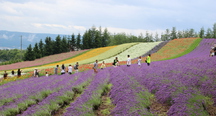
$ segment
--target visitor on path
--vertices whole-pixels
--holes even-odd
[[[39,71],[40,70],[36,69],[36,77],[39,77]]]
[[[101,65],[101,69],[107,68],[106,67],[105,62],[103,61]]]
[[[118,58],[117,56],[114,60],[113,65],[114,67],[119,66],[119,63]]]
[[[45,75],[47,78],[49,75],[47,71]]]
[[[72,74],[72,69],[73,69],[71,65],[69,65],[68,69],[68,73],[71,74]]]
[[[63,68],[61,71],[61,75],[65,74],[65,70]]]
[[[58,72],[58,69],[59,65],[56,65],[55,70],[54,68],[54,72],[57,76]]]
[[[141,66],[141,60],[142,62],[141,55],[138,60],[138,66]]]
[[[210,51],[210,55],[208,56],[212,57],[216,54],[215,53],[214,49],[211,49]]]
[[[149,54],[146,59],[146,62],[148,66],[150,66],[151,60],[151,54]]]
[[[6,70],[3,76],[5,80],[6,79],[7,79],[8,74],[7,74]]]
[[[12,76],[16,75],[15,74],[14,70],[11,71]]]
[[[94,67],[93,68],[95,73],[98,73],[97,69],[98,67],[98,60],[96,60],[95,64],[94,62]]]
[[[35,68],[34,73],[34,77],[39,77],[39,72],[37,68]]]
[[[18,78],[21,77],[21,72],[23,72],[19,69],[18,68],[17,75]]]
[[[128,59],[127,60],[127,65],[129,68],[131,64],[131,60],[130,55],[127,55]]]
[[[74,66],[75,73],[79,73],[78,72],[79,63],[77,62]]]
[[[63,63],[61,67],[62,68],[61,71],[61,75],[65,74],[65,67]]]
[[[61,67],[63,71],[64,69],[65,71],[65,67],[63,63]]]

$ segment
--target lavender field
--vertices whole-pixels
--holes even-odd
[[[80,73],[70,75],[66,74],[60,76],[54,75],[47,77],[32,78],[11,82],[0,86],[0,116],[38,116],[42,115],[47,116],[53,115],[66,116],[95,116],[99,115],[124,116],[148,116],[152,115],[157,116],[201,116],[216,115],[216,57],[209,57],[209,51],[213,43],[216,43],[216,39],[203,39],[200,44],[195,50],[188,54],[178,58],[170,60],[153,62],[148,66],[144,63],[139,67],[136,63],[128,67],[124,65],[117,67],[111,67],[101,70],[96,74],[91,70]]]

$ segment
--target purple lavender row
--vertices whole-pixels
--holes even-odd
[[[128,73],[123,71],[124,68],[129,69],[129,67],[126,68],[126,66],[121,66],[121,67],[111,70],[111,82],[113,85],[110,95],[112,100],[112,103],[115,104],[116,107],[111,111],[111,115],[114,116],[146,116],[153,115],[152,113],[148,111],[147,107],[149,106],[150,102],[149,97],[150,99],[150,93],[147,92],[143,87],[139,85],[139,83],[132,79],[128,74]],[[144,95],[145,98],[140,98],[139,95],[140,94]]]
[[[208,115],[203,107],[203,103],[204,99],[202,100],[196,98],[199,97],[204,98],[207,91],[209,97],[215,97],[215,82],[212,78],[216,76],[214,73],[215,69],[215,58],[208,56],[209,52],[208,52],[210,45],[209,43],[215,43],[215,40],[204,39],[201,43],[199,47],[192,52],[186,55],[176,59],[164,61],[155,62],[151,63],[154,64],[149,67],[143,65],[140,70],[136,67],[131,66],[128,70],[133,71],[134,75],[138,82],[139,82],[148,88],[151,92],[155,94],[159,102],[164,103],[169,103],[172,105],[167,115]],[[202,84],[207,84],[208,82],[209,87]],[[139,73],[138,71],[143,71]],[[214,81],[210,83],[209,81]],[[201,92],[203,94],[200,94],[200,90]],[[199,111],[197,112],[197,108]]]
[[[2,106],[0,113],[2,113],[2,115],[14,115],[18,114],[21,110],[25,110],[26,107],[35,103],[37,103],[37,101],[40,101],[47,96],[56,90],[58,90],[59,87],[61,87],[61,85],[57,83],[62,82],[69,78],[70,77],[68,74],[68,77],[64,77],[67,75],[63,75],[65,76],[61,78],[57,78],[56,76],[51,76],[55,78],[54,79],[53,81],[52,78],[48,79],[50,78],[43,77],[36,80],[42,80],[43,82],[44,83],[35,84],[36,87],[32,87],[28,85],[26,86],[29,86],[28,90],[25,91],[27,92],[20,92],[23,96],[20,98],[16,99],[12,102],[6,105]],[[57,85],[57,86],[55,85],[56,83]],[[19,89],[22,90],[22,89],[23,88]]]
[[[100,98],[104,88],[107,85],[109,78],[108,74],[109,75],[107,71],[109,69],[104,69],[106,70],[101,70],[100,72],[96,74],[95,78],[91,83],[85,90],[81,96],[76,99],[77,100],[69,105],[71,106],[67,108],[65,113],[63,114],[66,116],[85,116],[89,115],[92,116],[94,115],[94,111],[93,111],[94,106],[98,106],[101,102]]]
[[[73,98],[74,94],[75,93],[71,90],[74,88],[78,86],[83,86],[87,85],[90,80],[92,79],[92,75],[90,74],[93,72],[88,71],[86,72],[81,74],[77,74],[74,76],[73,77],[77,79],[75,82],[72,82],[69,79],[64,82],[58,83],[64,87],[57,92],[55,92],[50,95],[42,101],[37,104],[30,107],[24,112],[23,113],[21,116],[51,116],[52,114],[52,112],[56,111],[64,102],[69,100]],[[71,82],[71,83],[67,84],[67,82]],[[61,77],[60,75],[59,77]]]
[[[10,87],[6,88],[8,89],[3,89],[2,88],[1,93],[2,91],[0,99],[1,101],[4,100],[12,98],[12,100],[6,102],[8,103],[5,104],[10,105],[10,103],[13,103],[17,101],[15,100],[18,100],[23,97],[27,97],[29,95],[37,93],[37,91],[36,90],[32,90],[30,89],[35,88],[35,89],[39,86],[36,84],[40,84],[38,85],[45,83],[43,80],[45,77],[41,77],[40,79],[30,78],[28,79],[31,81],[29,84],[27,79],[23,80],[25,81],[19,82],[18,81],[18,85],[14,85]],[[11,97],[10,95],[5,95],[8,94],[9,91],[11,95],[15,97]],[[3,108],[1,105],[0,110],[4,109]],[[54,79],[52,78],[48,79],[50,80]],[[37,81],[38,81],[38,83],[34,83]],[[34,82],[32,82],[33,80]]]
[[[5,84],[1,86],[0,87],[1,94],[0,95],[0,100],[11,99],[9,98],[16,99],[17,96],[20,96],[18,97],[22,96],[21,94],[25,92],[27,93],[27,89],[28,91],[31,87],[35,86],[36,87],[37,85],[38,84],[43,83],[43,80],[40,80],[44,78],[45,77],[42,77],[37,79],[35,78],[31,78],[17,81],[13,82],[10,82],[10,86],[8,82],[8,84]],[[51,81],[54,77],[51,77],[53,78],[50,78]],[[9,94],[11,95],[6,95]],[[36,83],[37,81],[37,84]],[[9,92],[11,93],[8,93]]]

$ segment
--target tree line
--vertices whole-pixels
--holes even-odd
[[[172,29],[167,29],[160,35],[156,32],[153,36],[153,34],[146,31],[145,34],[141,33],[138,36],[124,33],[125,32],[113,34],[109,32],[107,28],[106,27],[103,31],[101,27],[97,28],[94,26],[91,28],[85,31],[85,32],[82,36],[79,32],[77,35],[74,34],[67,36],[60,37],[59,34],[55,39],[51,39],[51,37],[46,37],[44,43],[42,39],[41,39],[39,43],[35,43],[33,47],[31,44],[27,47],[23,59],[24,61],[31,60],[29,61],[34,60],[42,57],[65,52],[74,51],[85,49],[89,49],[94,48],[103,47],[122,44],[124,43],[139,42],[149,42],[164,41],[168,41],[174,39],[193,37],[208,38],[215,38],[216,40],[216,23],[214,23],[212,28],[208,28],[206,31],[203,27],[197,32],[193,29],[181,30],[177,30],[176,27],[172,27]]]

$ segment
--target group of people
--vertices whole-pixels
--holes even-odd
[[[70,65],[66,68],[64,64],[62,64],[61,69],[61,75],[65,74],[67,71],[70,75],[71,73],[72,75],[73,69],[72,65]],[[116,57],[113,62],[112,65],[115,67],[120,66],[120,64],[118,58],[119,57]],[[95,73],[98,73],[98,60],[96,60],[93,66],[93,69]],[[146,62],[148,66],[150,66],[151,60],[151,54],[149,54],[146,59],[145,62]],[[79,63],[77,61],[76,64],[74,66],[74,72],[77,73],[78,73],[79,69],[78,71],[79,67]],[[33,76],[35,77],[39,77],[39,71],[36,67],[34,70]],[[129,68],[131,64],[131,60],[130,55],[127,55],[128,59],[127,57],[127,65]],[[100,67],[100,69],[102,69],[106,68],[106,66],[105,61],[103,61]],[[57,66],[54,69],[54,74],[58,74],[59,65],[55,65]],[[138,59],[137,63],[140,67],[141,65],[142,57],[140,56]],[[21,75],[22,72],[19,68],[17,72],[17,77],[19,78]],[[8,74],[5,70],[5,72],[3,76],[5,80],[8,76]],[[15,74],[14,70],[13,69],[11,73],[13,77]],[[45,75],[48,77],[49,75],[47,71]]]
[[[61,75],[65,74],[67,72],[70,74],[72,74],[73,70],[73,68],[70,64],[67,69],[64,64],[62,64],[61,69]],[[74,65],[74,69],[75,73],[78,73],[79,63],[78,62]],[[59,65],[56,65],[55,69],[54,67],[54,74],[58,74],[58,69]]]
[[[216,55],[216,44],[214,44],[211,48],[209,57],[210,56],[212,57]]]
[[[21,77],[21,74],[22,72],[19,68],[17,71],[17,76],[16,74],[17,78]],[[6,79],[8,78],[8,74],[6,70],[3,75],[3,78]],[[15,75],[15,71],[13,69],[11,72],[11,77],[14,77]]]
[[[114,60],[112,65],[115,67],[120,66],[120,64],[117,56]],[[97,68],[98,70],[98,60],[96,60],[94,64],[93,69],[95,73],[98,73]],[[150,66],[151,60],[151,54],[149,54],[146,59],[145,62],[146,62],[148,66]],[[130,67],[131,65],[131,60],[130,55],[127,55],[128,59],[127,60],[127,66]],[[139,57],[137,62],[138,66],[141,66],[142,57],[141,56]],[[107,68],[106,67],[105,62],[103,61],[101,65],[101,69]]]

